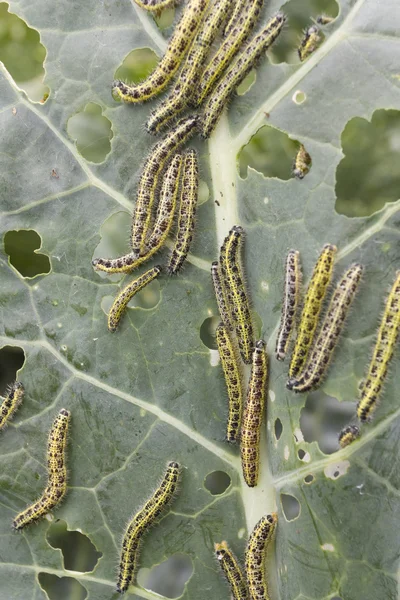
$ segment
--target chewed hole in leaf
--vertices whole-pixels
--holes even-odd
[[[200,328],[200,338],[203,343],[207,348],[215,350],[217,349],[215,338],[215,332],[220,320],[218,317],[207,317],[203,322]]]
[[[100,230],[101,240],[94,250],[92,259],[99,258],[114,258],[126,254],[129,250],[129,240],[131,221],[131,217],[126,211],[120,211],[113,214],[102,223]],[[109,281],[119,280],[122,276],[119,274],[109,275],[100,271],[96,271],[97,275]]]
[[[0,394],[3,395],[8,385],[14,382],[17,377],[17,372],[21,369],[25,362],[25,354],[22,348],[18,346],[5,346],[0,349],[0,363],[1,367],[0,372]]]
[[[50,525],[47,534],[47,540],[52,547],[61,550],[64,558],[64,568],[68,570],[83,572],[88,572],[93,571],[98,561],[102,557],[102,553],[98,551],[87,535],[82,534],[78,531],[68,531],[66,522],[62,520],[58,520]]]
[[[29,278],[33,278],[39,275],[44,275],[49,273],[51,269],[50,259],[47,255],[37,252],[41,247],[42,241],[40,236],[35,230],[13,230],[7,232],[4,237],[4,245],[5,253],[9,256],[9,260],[12,266],[24,277]]]
[[[153,18],[158,27],[162,31],[171,27],[174,21],[175,15],[175,8],[166,8],[159,13],[155,12],[153,15]]]
[[[298,90],[293,94],[292,99],[294,103],[299,105],[305,102],[307,97],[305,93],[299,90]]]
[[[140,569],[137,576],[137,581],[142,587],[163,597],[171,599],[179,598],[184,592],[186,585],[193,573],[193,565],[191,560],[187,555],[181,554],[175,554],[162,563],[150,569]]]
[[[275,421],[274,426],[274,431],[276,439],[277,440],[279,440],[282,434],[283,430],[283,426],[281,421],[278,417]]]
[[[229,487],[231,483],[231,478],[226,472],[222,471],[214,471],[206,476],[204,483],[205,488],[213,495],[220,495],[224,493]]]
[[[71,577],[59,577],[50,573],[40,572],[38,576],[39,583],[41,587],[46,593],[49,599],[50,600],[69,600],[73,598],[75,600],[85,600],[87,597],[87,589],[78,581]]]
[[[346,474],[350,466],[350,462],[348,460],[344,460],[336,463],[331,463],[324,469],[324,473],[327,478],[334,480]]]
[[[392,110],[378,110],[373,115],[371,121],[358,117],[351,119],[343,130],[341,139],[344,156],[337,168],[336,179],[336,211],[349,217],[357,217],[368,216],[381,209],[388,202],[399,200],[400,174],[398,167],[400,159],[400,111]]]
[[[199,182],[198,201],[197,206],[199,206],[207,202],[210,196],[210,191],[208,185],[206,181],[201,179]]]
[[[287,134],[269,126],[265,125],[259,129],[256,133],[242,149],[239,154],[239,160],[240,176],[246,179],[248,167],[250,167],[261,173],[266,177],[276,177],[283,180],[289,180],[292,176],[292,169],[293,161],[299,147],[299,143],[290,139]]]
[[[160,59],[151,48],[139,48],[130,52],[125,58],[120,66],[115,73],[115,78],[130,83],[138,83],[145,79],[153,70]]]
[[[253,69],[249,73],[238,87],[235,92],[240,96],[242,96],[246,94],[254,84],[256,82],[257,74],[255,69]]]
[[[155,308],[159,304],[161,296],[160,287],[160,281],[154,280],[142,290],[129,302],[128,307],[136,307],[148,310]],[[128,284],[128,279],[125,283]]]
[[[40,36],[38,31],[30,27],[18,16],[8,11],[8,3],[0,2],[0,59],[18,86],[25,91],[30,100],[37,102],[45,102],[50,92],[49,88],[43,84],[44,73],[44,62],[46,55],[46,49],[40,41]]]
[[[307,484],[309,484],[313,482],[314,480],[314,476],[311,474],[310,474],[305,477],[304,478],[304,482]]]
[[[111,150],[111,139],[114,137],[110,120],[102,114],[102,109],[98,104],[90,102],[86,105],[84,110],[74,115],[68,120],[67,127],[67,131],[70,137],[75,141],[77,149],[82,156],[88,161],[95,163],[100,163],[104,161]]]
[[[298,518],[300,514],[301,507],[299,502],[295,496],[288,494],[284,494],[282,493],[280,497],[281,499],[282,510],[287,521],[292,521]]]

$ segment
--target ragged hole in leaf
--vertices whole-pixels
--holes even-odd
[[[349,217],[355,217],[368,216],[381,209],[388,202],[399,200],[400,173],[398,167],[400,156],[400,111],[392,110],[377,110],[373,115],[371,121],[358,117],[351,119],[343,130],[341,139],[344,156],[337,168],[336,179],[336,211]]]
[[[242,96],[246,94],[254,84],[256,80],[257,76],[256,70],[254,69],[250,71],[250,72],[241,83],[236,90],[236,93],[240,96]]]
[[[0,59],[18,86],[25,91],[29,99],[35,102],[45,102],[50,92],[49,88],[43,84],[44,73],[44,62],[46,55],[46,50],[40,41],[40,36],[38,31],[30,27],[18,16],[8,11],[8,3],[0,2]]]
[[[75,579],[71,577],[59,577],[50,573],[40,572],[38,576],[39,583],[41,587],[46,593],[49,599],[50,600],[71,600],[72,598],[75,600],[85,600],[87,597],[87,590]]]
[[[174,21],[175,17],[175,8],[167,8],[158,13],[154,13],[153,18],[159,29],[162,31],[171,27]]]
[[[186,585],[193,573],[193,565],[191,559],[187,556],[183,554],[175,554],[162,563],[150,569],[140,569],[137,576],[137,580],[139,584],[148,591],[156,593],[163,597],[172,599],[179,598],[184,592]]]
[[[129,302],[128,307],[136,307],[148,310],[155,308],[159,304],[161,296],[160,287],[159,281],[153,281],[136,295],[133,299]],[[128,283],[128,279],[126,281],[126,286]],[[132,276],[129,280],[130,282]]]
[[[0,349],[0,363],[1,367],[0,372],[0,394],[3,395],[8,385],[14,382],[17,377],[17,373],[23,366],[25,362],[25,354],[22,348],[17,346],[5,346]]]
[[[98,551],[88,536],[77,531],[68,531],[66,522],[62,520],[58,520],[51,524],[46,535],[48,543],[53,547],[61,550],[64,558],[64,568],[68,570],[83,572],[88,572],[93,571],[98,561],[101,557],[102,553]]]
[[[203,322],[200,328],[200,338],[202,342],[207,348],[211,349],[216,350],[217,348],[215,340],[215,332],[218,325],[220,321],[219,317],[207,317]]]
[[[198,206],[199,206],[205,203],[209,199],[210,195],[210,191],[208,185],[206,181],[201,179],[199,182],[198,200],[197,205]]]
[[[115,73],[115,78],[130,83],[138,83],[145,79],[154,69],[159,60],[154,51],[149,48],[139,48],[130,52],[125,58],[120,66]]]
[[[214,471],[206,476],[204,483],[205,488],[213,495],[221,495],[227,490],[231,483],[231,479],[229,475],[225,472],[221,471]]]
[[[246,145],[241,150],[239,154],[239,161],[240,175],[243,179],[247,177],[248,166],[261,173],[266,177],[276,177],[283,180],[289,180],[292,176],[292,167],[295,156],[299,147],[299,143],[290,139],[287,134],[275,128],[265,125],[259,129]]]
[[[298,500],[293,495],[287,494],[282,493],[280,497],[281,499],[282,510],[287,521],[292,521],[298,518],[300,514],[300,504]]]
[[[75,142],[78,151],[85,159],[93,163],[100,163],[104,161],[111,150],[111,140],[113,136],[111,121],[102,114],[102,108],[96,103],[90,102],[85,106],[84,110],[70,117],[67,123],[67,130],[68,134]]]
[[[279,440],[282,434],[283,430],[283,426],[281,421],[278,417],[275,421],[274,426],[274,431],[276,439],[277,440]]]
[[[42,242],[40,235],[34,230],[14,230],[6,232],[4,239],[4,246],[5,252],[9,257],[9,261],[14,268],[24,277],[33,278],[39,275],[44,275],[49,273],[51,269],[50,259],[47,255],[36,252],[41,248]]]
[[[313,482],[314,480],[314,476],[311,474],[310,474],[305,477],[304,478],[304,482],[307,484],[309,484]]]

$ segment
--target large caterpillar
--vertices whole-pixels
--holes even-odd
[[[243,405],[242,388],[239,365],[234,347],[225,326],[221,323],[216,330],[216,337],[217,345],[225,378],[228,393],[229,411],[227,426],[227,442],[233,442],[237,441],[239,434],[242,416]]]
[[[230,586],[233,598],[233,600],[248,600],[249,596],[248,595],[247,584],[241,568],[237,559],[228,546],[226,540],[214,545],[216,557],[225,576]]]
[[[249,538],[245,554],[245,570],[250,592],[251,600],[270,600],[268,589],[268,585],[265,574],[265,562],[268,549],[274,535],[277,523],[277,513],[272,513],[261,518],[254,528]]]
[[[290,250],[286,258],[285,271],[285,276],[284,295],[282,305],[282,311],[279,331],[276,342],[276,358],[283,361],[287,352],[290,341],[295,325],[296,317],[300,301],[300,292],[302,276],[300,261],[300,251]]]
[[[21,382],[14,382],[7,391],[3,401],[0,406],[0,431],[5,428],[11,419],[21,403],[23,399],[25,390]]]

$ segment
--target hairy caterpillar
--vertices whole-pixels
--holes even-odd
[[[119,292],[112,305],[108,317],[108,328],[110,332],[115,332],[119,324],[122,315],[131,299],[141,290],[157,277],[161,271],[161,266],[155,266],[150,269],[127,285],[123,290]]]
[[[299,179],[303,179],[310,169],[311,163],[311,158],[305,148],[303,144],[301,144],[299,149],[296,155],[293,165],[293,175]]]
[[[360,430],[358,426],[354,425],[349,425],[342,430],[339,435],[339,444],[341,448],[345,448],[352,443],[358,438],[360,437]]]
[[[181,2],[179,0],[134,0],[136,4],[145,10],[151,12],[159,12],[167,8],[172,8]]]
[[[235,5],[231,16],[225,28],[223,33],[224,37],[227,37],[231,32],[234,26],[235,26],[240,15],[243,10],[243,4],[242,0],[235,0]]]
[[[400,272],[398,270],[395,281],[389,293],[386,303],[382,319],[380,324],[372,358],[369,366],[367,375],[362,384],[360,390],[361,397],[357,407],[357,417],[363,422],[371,420],[374,412],[377,407],[378,398],[382,388],[398,337],[400,325]]]
[[[251,600],[270,600],[265,572],[265,563],[267,551],[275,532],[278,516],[275,512],[261,518],[255,526],[249,538],[245,554],[245,570],[250,593]]]
[[[317,17],[316,21],[318,24],[323,26],[331,23],[334,19],[334,18],[327,15],[323,15],[323,14]]]
[[[217,261],[213,261],[211,268],[211,273],[213,285],[214,290],[220,315],[223,323],[227,331],[233,331],[233,327],[230,316],[230,312],[228,306],[225,287],[221,278],[220,267]]]
[[[38,500],[15,517],[13,524],[14,529],[19,530],[44,516],[54,508],[64,498],[67,488],[66,452],[67,440],[67,435],[70,418],[70,412],[62,408],[54,421],[49,434],[47,449],[47,459],[48,481],[45,489],[42,495]]]
[[[257,486],[259,471],[259,454],[260,432],[264,409],[267,388],[268,368],[267,356],[265,350],[265,343],[262,339],[256,342],[252,358],[252,364],[250,378],[248,386],[247,397],[243,418],[241,432],[241,442],[240,446],[243,476],[248,486],[253,487]]]
[[[198,78],[200,70],[209,52],[211,46],[228,14],[233,0],[217,0],[212,5],[209,12],[192,45],[175,84],[167,96],[151,113],[146,125],[148,133],[157,133],[160,131],[186,107],[190,99],[194,93],[195,87],[198,83]]]
[[[178,273],[182,266],[188,254],[193,235],[198,197],[199,174],[198,169],[198,160],[197,153],[194,149],[190,149],[184,154],[183,161],[183,171],[182,184],[178,222],[178,229],[174,246],[169,261],[167,268],[168,273],[171,275]]]
[[[312,54],[316,49],[318,45],[321,41],[321,37],[319,34],[319,29],[315,24],[305,30],[303,38],[299,47],[298,52],[299,57],[302,62]]]
[[[222,541],[221,543],[215,543],[214,545],[216,557],[229,584],[231,589],[233,600],[248,600],[249,596],[248,595],[247,584],[241,568],[237,559],[228,546],[226,541]]]
[[[230,32],[209,62],[202,74],[197,91],[193,98],[193,103],[198,106],[202,104],[205,98],[209,95],[217,81],[219,80],[235,56],[254,28],[258,20],[263,3],[263,0],[245,0],[244,5],[241,1],[241,14],[236,21]]]
[[[229,68],[212,93],[206,102],[200,122],[200,132],[203,138],[207,138],[211,135],[220,117],[224,107],[230,96],[254,66],[261,56],[271,45],[276,40],[282,29],[286,19],[283,13],[277,13],[267,24],[259,34],[258,34],[248,43]]]
[[[233,442],[237,441],[239,434],[242,416],[243,405],[242,390],[240,371],[234,347],[225,326],[221,323],[216,330],[216,338],[218,350],[225,378],[228,393],[229,409],[226,438],[228,442]]]
[[[117,584],[117,592],[122,593],[126,591],[134,578],[137,566],[138,556],[140,546],[143,536],[154,523],[165,508],[169,505],[176,493],[181,470],[180,465],[176,462],[169,462],[163,478],[159,486],[138,512],[133,517],[130,521],[123,537]]]
[[[319,387],[327,370],[348,314],[349,309],[354,299],[363,271],[362,265],[358,264],[354,264],[345,272],[342,278],[339,282],[333,295],[320,331],[305,368],[301,376],[296,380],[290,380],[287,386],[297,392],[305,392]]]
[[[201,23],[209,2],[209,0],[189,0],[184,9],[182,16],[176,27],[163,57],[154,70],[142,83],[130,86],[120,80],[113,81],[112,92],[114,97],[128,103],[137,103],[144,102],[158,94],[164,89],[175,74]]]
[[[0,406],[0,431],[6,427],[8,423],[12,418],[22,401],[24,396],[25,391],[23,385],[19,382],[14,382],[7,391],[3,401]]]
[[[289,380],[287,384],[290,390],[290,381],[297,378],[302,371],[308,357],[309,351],[312,345],[324,299],[332,276],[334,259],[337,250],[336,246],[326,243],[318,259],[313,271],[312,277],[307,290],[300,321],[295,346],[292,355],[289,370]]]
[[[302,276],[300,261],[300,252],[295,250],[290,250],[286,258],[285,271],[285,276],[284,295],[282,305],[282,310],[280,326],[276,342],[276,358],[283,361],[287,352],[293,330],[295,326],[296,317],[300,300],[300,292]]]
[[[244,233],[243,227],[238,226],[234,226],[230,231],[224,241],[220,251],[220,262],[228,304],[231,312],[231,316],[234,323],[240,352],[242,359],[245,364],[249,364],[251,361],[253,346],[253,328],[248,297],[240,265],[240,249]]]

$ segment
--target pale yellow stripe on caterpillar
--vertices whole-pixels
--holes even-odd
[[[239,226],[234,226],[230,231],[224,241],[220,251],[220,262],[227,301],[235,328],[239,349],[242,359],[245,364],[250,364],[254,345],[253,326],[251,316],[248,296],[240,263],[240,251],[244,234],[243,228]]]
[[[214,291],[221,319],[227,331],[233,331],[234,327],[231,319],[230,310],[228,304],[225,287],[221,277],[220,267],[217,261],[213,261],[211,268],[211,274]]]
[[[396,343],[398,338],[400,326],[400,272],[398,270],[395,281],[389,293],[386,303],[382,319],[380,324],[372,357],[367,374],[360,387],[360,400],[357,406],[357,416],[361,422],[370,421],[377,407],[379,396],[383,386],[387,373],[389,364],[392,358]]]
[[[255,526],[249,538],[245,553],[245,571],[250,593],[251,600],[270,600],[270,596],[268,590],[268,584],[265,573],[267,552],[275,532],[278,518],[277,513],[272,513],[261,518]]]
[[[280,325],[276,343],[276,358],[281,361],[285,358],[289,346],[290,340],[296,324],[297,315],[300,302],[300,295],[302,276],[299,251],[294,250],[290,250],[286,258],[285,271],[285,275],[284,294],[282,304],[282,311]]]
[[[226,541],[222,541],[221,543],[215,543],[214,546],[216,557],[225,576],[230,586],[233,600],[248,600],[249,598],[246,580],[244,576],[241,568],[237,559],[228,546]]]
[[[173,249],[168,262],[167,271],[169,275],[177,274],[181,269],[189,251],[193,235],[198,198],[199,175],[198,160],[197,152],[193,149],[189,149],[184,155],[183,160],[183,172],[180,203],[177,233]]]
[[[354,425],[350,425],[341,430],[339,437],[339,444],[341,448],[345,448],[359,438],[361,434],[358,426]]]
[[[110,332],[115,332],[120,322],[122,315],[131,299],[140,291],[158,276],[161,271],[161,266],[154,266],[134,280],[118,293],[110,309],[108,316],[108,328]]]
[[[260,430],[262,422],[267,391],[268,369],[268,360],[265,349],[265,343],[262,339],[256,342],[252,357],[251,373],[248,386],[246,403],[242,423],[240,445],[243,476],[246,483],[249,487],[254,487],[258,484],[260,453]]]
[[[319,34],[319,28],[315,25],[308,27],[305,31],[299,47],[298,52],[299,57],[302,62],[312,54],[316,49],[321,41],[321,37]]]
[[[330,302],[327,312],[305,368],[301,376],[296,379],[290,379],[288,383],[288,387],[296,392],[304,392],[316,389],[320,386],[328,368],[346,320],[349,310],[354,299],[363,273],[363,266],[359,264],[353,264],[344,274],[337,286]]]
[[[228,442],[235,442],[238,440],[242,418],[243,402],[242,386],[238,358],[236,354],[234,346],[224,325],[220,323],[216,330],[216,338],[217,346],[224,374],[228,395],[228,418],[226,430],[226,438]]]
[[[162,91],[173,77],[178,69],[181,62],[200,26],[209,3],[209,0],[189,0],[184,8],[182,16],[175,28],[174,32],[168,44],[165,54],[153,71],[143,82],[135,85],[129,85],[119,80],[114,81],[112,91],[114,97],[128,103],[138,103],[146,101]]]
[[[206,102],[200,120],[200,133],[203,138],[208,138],[214,129],[222,113],[224,107],[232,94],[261,57],[277,38],[281,31],[285,22],[286,18],[282,13],[277,13],[257,35],[247,44],[221,79]]]
[[[16,411],[20,405],[23,399],[25,390],[21,382],[14,382],[8,389],[4,398],[0,406],[0,431],[5,428],[14,415]]]
[[[223,33],[224,37],[227,37],[231,32],[241,14],[243,10],[243,4],[242,0],[235,0],[235,5],[231,16],[225,28]]]
[[[337,250],[336,246],[330,244],[326,244],[321,253],[314,268],[313,273],[306,294],[297,333],[295,345],[291,358],[289,370],[289,381],[300,376],[307,360],[313,341],[323,303],[331,280],[333,269],[335,255]]]
[[[199,106],[210,93],[217,82],[222,76],[243,44],[251,33],[257,23],[263,4],[263,0],[246,0],[242,5],[241,13],[230,33],[224,40],[204,70],[199,81],[198,89],[193,97],[193,104]]]
[[[181,468],[177,462],[169,462],[163,478],[158,487],[144,505],[133,517],[130,521],[123,537],[117,584],[117,592],[124,593],[134,579],[138,561],[138,555],[141,542],[144,535],[155,522],[162,512],[172,501],[176,493],[179,481]]]
[[[172,8],[180,4],[180,0],[133,0],[137,5],[147,11],[152,12],[159,12],[168,8]]]
[[[147,237],[152,215],[153,206],[158,187],[159,177],[168,163],[174,153],[186,143],[195,133],[197,128],[198,120],[197,116],[189,116],[179,121],[164,137],[164,138],[155,144],[147,158],[139,180],[132,224],[131,237],[132,255],[137,259],[145,250],[145,241]]]
[[[292,170],[294,176],[299,179],[303,179],[310,169],[311,162],[311,158],[305,148],[303,144],[301,144],[299,149],[296,155],[293,165],[293,172]]]
[[[50,430],[47,448],[47,460],[48,480],[47,485],[41,497],[33,504],[16,516],[13,522],[14,529],[19,530],[33,522],[43,517],[61,502],[66,493],[67,487],[66,452],[68,427],[70,419],[70,412],[65,409],[61,409]]]
[[[211,6],[209,12],[192,45],[175,84],[166,97],[151,113],[146,125],[147,132],[154,134],[164,129],[171,120],[176,118],[180,112],[185,109],[197,86],[200,75],[200,70],[209,53],[212,44],[226,18],[232,4],[233,0],[216,0]]]

